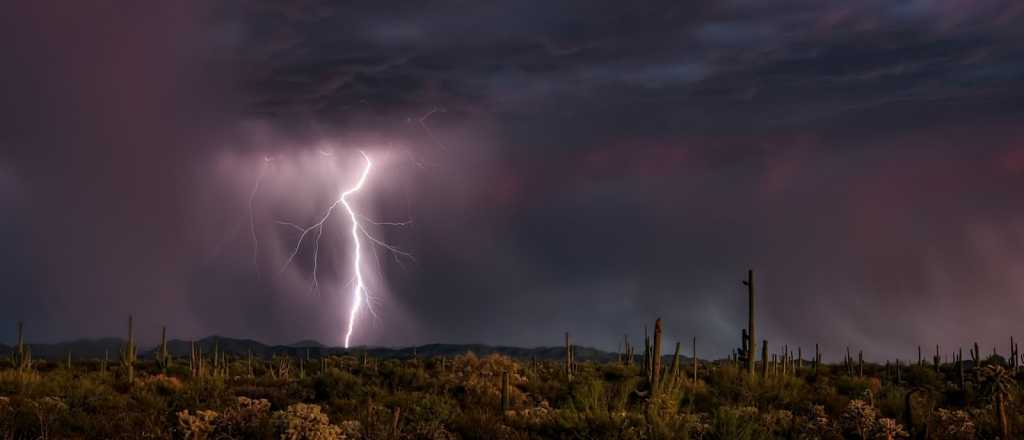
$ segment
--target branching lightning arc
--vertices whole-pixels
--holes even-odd
[[[353,251],[352,258],[353,286],[349,318],[343,346],[349,347],[356,320],[364,303],[372,314],[369,291],[363,278],[363,248],[362,237],[394,254],[397,261],[399,256],[414,260],[412,255],[374,237],[368,232],[360,220],[365,218],[357,213],[350,203],[348,198],[361,190],[368,177],[373,165],[371,159],[364,153],[360,152],[366,163],[355,185],[341,193],[340,197],[331,204],[316,223],[305,228],[290,222],[280,221],[276,222],[299,231],[299,236],[295,246],[281,269],[282,273],[290,265],[300,250],[303,241],[309,233],[315,231],[311,290],[315,290],[319,287],[318,274],[318,263],[319,247],[326,223],[339,204],[344,208],[351,222],[351,232]],[[377,225],[405,226],[410,222],[374,222],[367,220],[365,221]]]

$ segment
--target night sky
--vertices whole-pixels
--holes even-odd
[[[757,272],[760,335],[775,345],[812,347],[817,341],[833,359],[848,345],[869,357],[916,356],[916,345],[954,347],[974,342],[1004,351],[1024,312],[1024,2],[1012,0],[732,1],[706,2],[531,1],[303,2],[81,2],[17,1],[3,5],[0,22],[0,343],[14,340],[15,321],[25,320],[31,342],[122,335],[127,314],[134,314],[144,342],[154,342],[163,323],[179,339],[219,334],[283,344],[309,338],[340,346],[350,299],[350,244],[345,217],[330,218],[319,251],[319,289],[311,289],[313,242],[306,240],[293,264],[281,269],[298,233],[277,221],[311,225],[360,171],[362,150],[374,159],[374,170],[354,204],[370,219],[411,225],[367,225],[372,234],[413,254],[414,262],[370,246],[368,273],[375,314],[358,322],[352,344],[399,346],[437,342],[557,346],[567,330],[579,344],[614,350],[625,332],[637,343],[645,326],[661,316],[669,343],[697,337],[701,356],[726,356],[738,343],[747,312],[742,279],[748,266]]]

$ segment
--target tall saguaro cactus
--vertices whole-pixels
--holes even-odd
[[[17,325],[17,345],[11,357],[11,361],[19,374],[23,374],[30,371],[32,362],[30,348],[24,343],[23,334],[23,322],[19,321]]]
[[[680,353],[681,343],[677,341],[675,345],[675,348],[673,356],[673,361],[671,367],[669,371],[669,376],[674,382],[680,374]]]
[[[1016,373],[1016,372],[1020,365],[1018,346],[1011,335],[1010,340],[1010,354],[1008,358],[1008,365],[1012,373]]]
[[[654,341],[652,349],[651,379],[652,388],[656,389],[661,375],[662,364],[661,353],[662,332],[661,319],[657,318],[655,323],[654,336]]]
[[[962,392],[966,392],[966,381],[963,360],[962,351],[962,347],[958,349],[957,358],[957,364],[959,380],[960,389]]]
[[[565,372],[568,380],[571,381],[572,379],[572,368],[573,356],[572,349],[569,332],[565,332],[565,348],[566,352],[565,365]]]
[[[696,343],[697,341],[696,337],[693,337],[692,344],[692,352],[693,374],[693,380],[695,384],[698,377],[698,371],[699,361],[697,355]]]
[[[137,349],[135,342],[133,328],[133,319],[131,315],[129,315],[128,328],[128,338],[121,352],[121,365],[126,369],[129,383],[134,383],[134,364],[136,359]]]
[[[190,363],[190,370],[192,377],[201,377],[205,374],[203,355],[201,346],[197,345],[195,341],[191,341],[190,358],[189,365]]]
[[[156,360],[158,365],[163,373],[166,374],[170,365],[171,356],[170,355],[167,348],[166,337],[166,326],[162,326],[161,339],[159,350],[156,355]]]
[[[623,354],[622,363],[625,365],[632,365],[632,348],[629,342],[628,335],[624,335],[623,342]]]
[[[510,375],[508,371],[504,370],[501,376],[501,409],[503,413],[510,409]]]
[[[643,367],[644,373],[650,381],[651,361],[651,347],[650,338],[647,331],[647,327],[645,324],[644,329],[644,344]]]
[[[764,339],[762,347],[762,376],[767,379],[768,373],[769,362],[768,357],[768,341]]]
[[[864,367],[863,352],[864,351],[860,350],[858,352],[858,377],[862,378],[864,377],[863,368]]]
[[[754,277],[753,270],[748,270],[747,279],[742,282],[747,287],[748,297],[748,321],[747,338],[749,342],[749,349],[746,357],[748,374],[753,375],[755,371],[756,347],[757,338],[755,328],[755,308]]]

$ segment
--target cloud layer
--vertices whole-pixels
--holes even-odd
[[[338,344],[343,326],[346,247],[340,221],[327,230],[319,292],[311,292],[309,247],[284,272],[279,269],[296,239],[278,220],[309,225],[353,175],[354,151],[362,148],[381,160],[362,207],[378,220],[414,219],[410,227],[375,226],[374,233],[415,253],[416,262],[395,261],[383,252],[373,270],[378,318],[362,322],[355,341],[367,344],[404,345],[439,341],[531,345],[556,344],[562,331],[572,331],[581,343],[612,349],[625,332],[638,338],[644,324],[662,316],[670,340],[697,337],[703,354],[723,357],[737,344],[745,313],[740,277],[752,266],[760,277],[760,333],[773,345],[822,345],[831,357],[850,344],[871,357],[916,356],[916,345],[954,347],[977,340],[1005,348],[1024,292],[1024,213],[1018,200],[1024,177],[1021,119],[1024,90],[1024,8],[1012,1],[903,1],[899,2],[734,1],[687,5],[663,1],[623,9],[620,2],[363,3],[301,2],[178,3],[151,10],[116,1],[92,8],[38,2],[15,5],[0,18],[0,55],[8,61],[0,86],[0,198],[0,269],[4,284],[0,322],[27,320],[35,337],[49,340],[120,333],[124,314],[135,313],[153,338],[162,322],[184,337],[220,333],[283,342],[311,337]],[[261,243],[254,257],[251,231]]]

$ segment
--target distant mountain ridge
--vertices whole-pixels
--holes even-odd
[[[314,340],[305,340],[285,345],[268,345],[255,340],[233,338],[214,335],[194,341],[205,354],[211,352],[216,348],[219,352],[237,356],[247,356],[250,350],[255,357],[268,358],[274,355],[304,356],[308,352],[311,357],[348,354],[365,354],[379,358],[443,357],[450,357],[471,352],[479,356],[499,354],[519,359],[558,360],[565,358],[565,347],[539,347],[531,348],[477,344],[443,344],[439,343],[400,348],[378,347],[356,347],[349,349],[326,346]],[[124,343],[121,338],[101,338],[52,343],[28,343],[33,357],[52,360],[64,359],[69,351],[73,359],[102,359],[106,353],[111,360],[116,359]],[[605,362],[618,359],[619,354],[588,347],[576,346],[576,358],[581,361],[596,361]],[[168,351],[175,357],[186,357],[190,354],[193,341],[174,339],[167,341]],[[158,346],[139,347],[139,355],[144,359],[152,359]],[[0,356],[10,356],[14,348],[0,343]],[[690,358],[681,356],[685,361]]]

